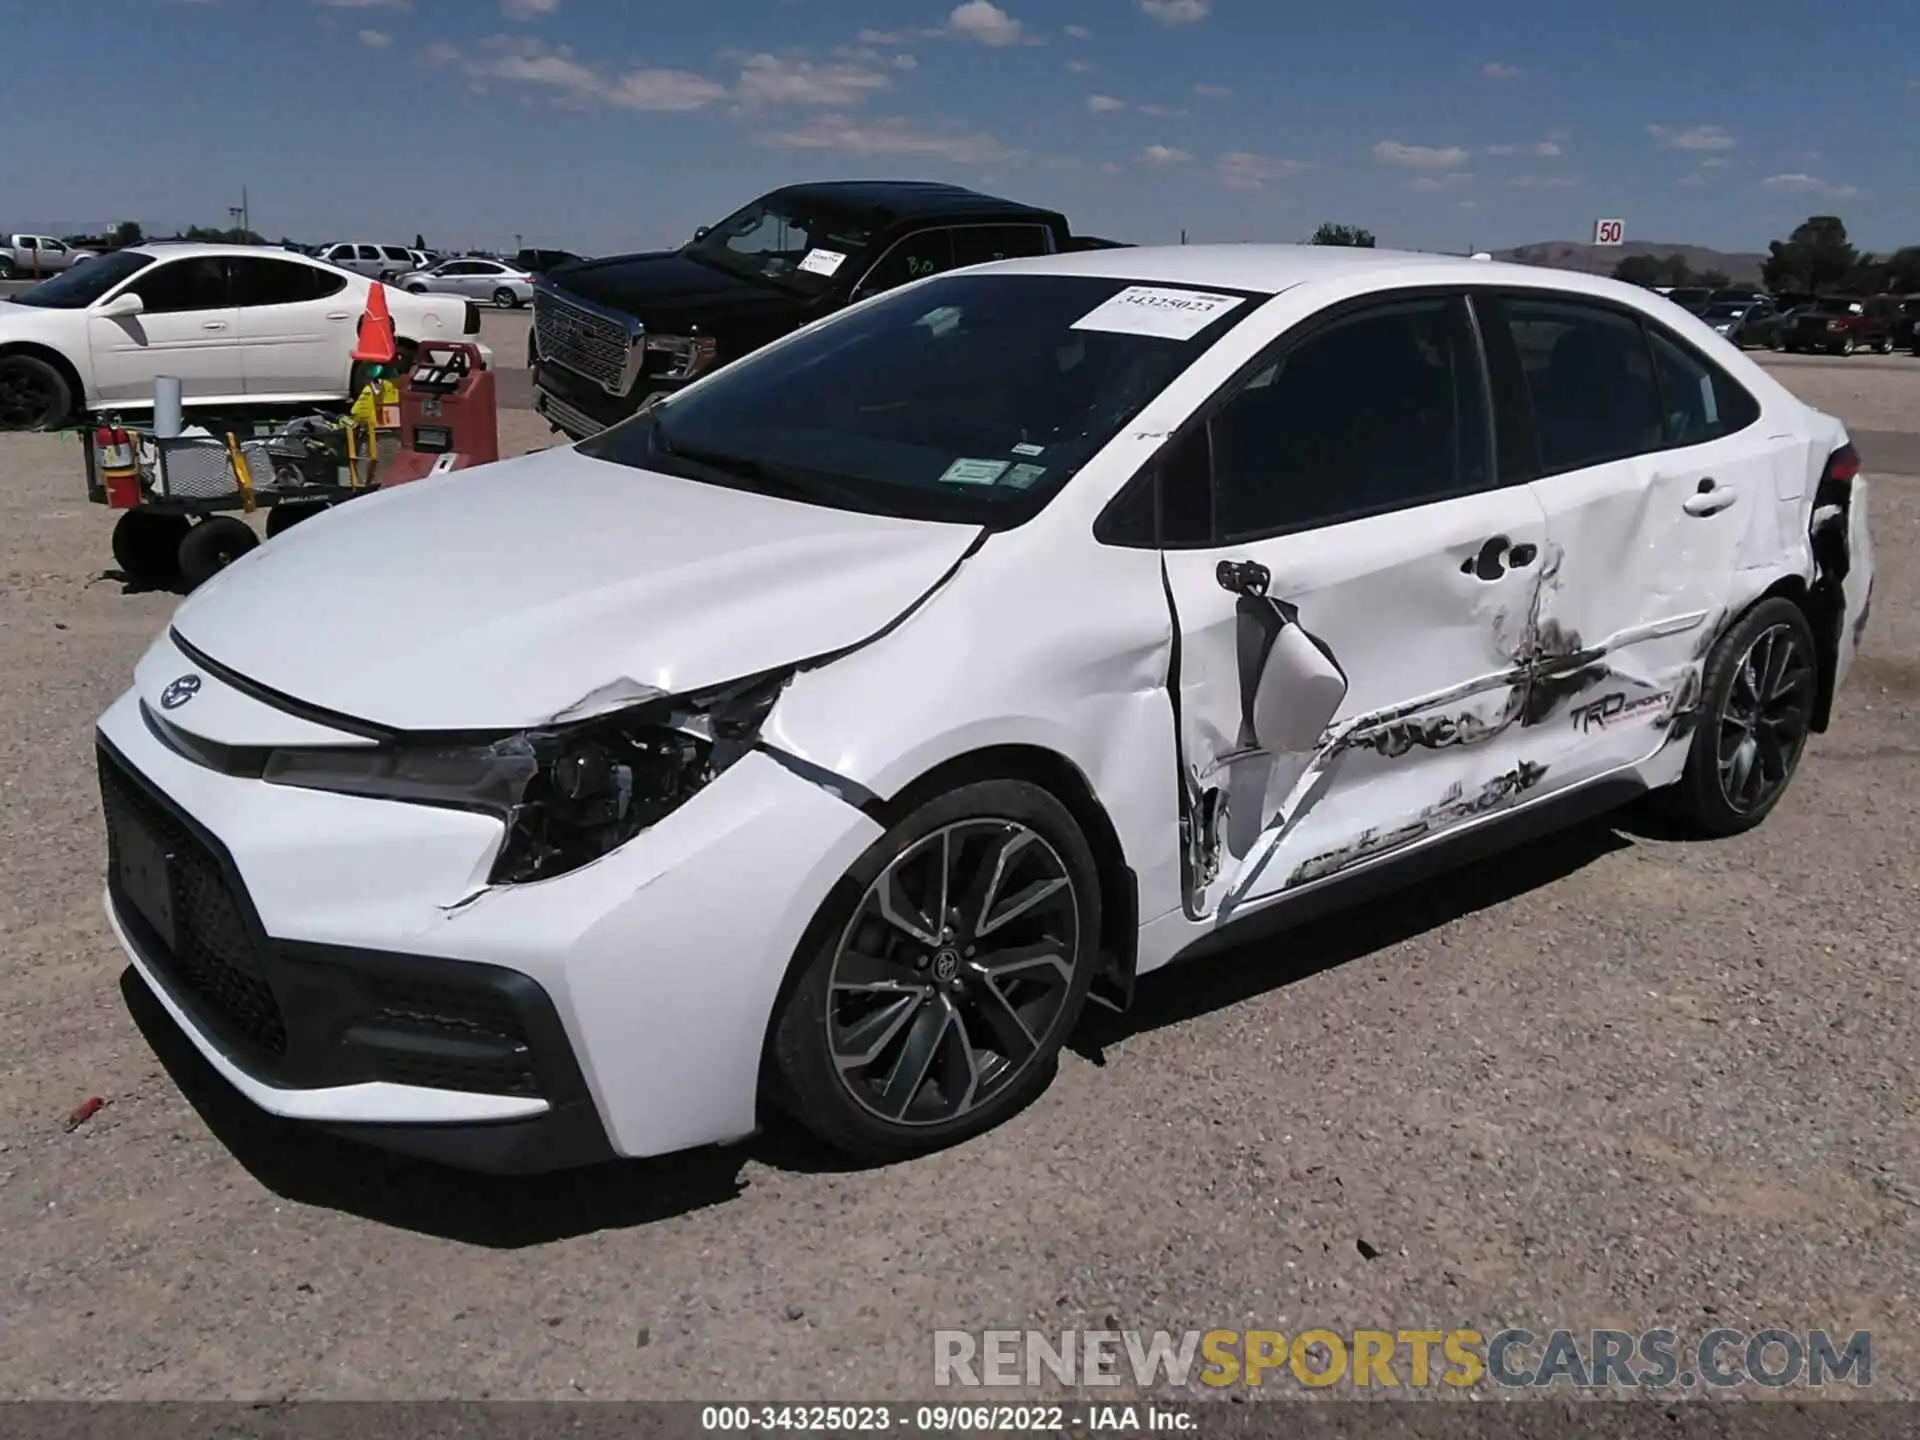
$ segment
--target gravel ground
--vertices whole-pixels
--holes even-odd
[[[1874,495],[1881,582],[1866,648],[1832,731],[1813,744],[1796,788],[1761,832],[1721,845],[1684,844],[1597,825],[1367,911],[1150,979],[1129,1021],[1083,1036],[1047,1095],[996,1134],[907,1166],[848,1172],[784,1129],[744,1147],[537,1180],[495,1181],[444,1172],[296,1131],[248,1111],[213,1079],[128,978],[99,910],[102,847],[88,731],[175,602],[107,579],[109,515],[83,503],[69,440],[0,436],[0,786],[0,859],[11,876],[0,906],[0,1303],[7,1358],[0,1393],[31,1397],[927,1397],[933,1327],[1476,1327],[1871,1328],[1880,1396],[1920,1393],[1912,1318],[1920,1286],[1920,1100],[1914,1082],[1920,815],[1912,785],[1920,732],[1920,480],[1882,478]],[[1920,367],[1813,362],[1790,367],[1800,392],[1864,429],[1915,429]],[[525,414],[506,417],[511,450],[551,442]],[[92,1094],[108,1105],[70,1134],[67,1113]]]

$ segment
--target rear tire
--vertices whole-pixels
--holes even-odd
[[[510,288],[502,286],[494,292],[493,301],[496,307],[505,309],[518,308],[520,303],[516,292]]]
[[[258,546],[259,538],[247,524],[231,516],[214,516],[197,523],[178,544],[178,560],[181,583],[189,591],[196,589],[229,565]]]
[[[51,429],[65,421],[72,411],[73,395],[68,382],[55,366],[33,355],[15,354],[0,358],[0,431],[25,431]]]
[[[1752,607],[1716,644],[1705,667],[1698,719],[1682,778],[1660,796],[1668,816],[1702,837],[1721,838],[1741,833],[1760,824],[1790,786],[1808,738],[1819,679],[1819,661],[1813,632],[1799,605],[1777,596]]]
[[[1084,1004],[1096,959],[1101,913],[1098,875],[1090,849],[1069,812],[1049,792],[1022,780],[993,780],[965,785],[926,802],[892,828],[855,863],[810,927],[770,1034],[770,1065],[779,1104],[825,1143],[863,1161],[889,1161],[940,1149],[990,1129],[1033,1100],[1047,1085]]]
[[[266,538],[270,540],[303,521],[329,508],[327,502],[309,502],[305,503],[283,503],[275,505],[268,510],[265,531]]]
[[[127,582],[142,588],[166,589],[179,580],[179,557],[181,546],[192,525],[187,516],[140,508],[124,511],[112,531],[111,546],[116,565]]]

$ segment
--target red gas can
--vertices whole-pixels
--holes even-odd
[[[500,458],[495,380],[476,345],[463,341],[429,341],[420,344],[411,368],[400,384],[400,450],[379,457],[378,484],[383,488],[435,473],[490,463]]]

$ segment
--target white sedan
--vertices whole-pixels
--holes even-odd
[[[155,244],[100,257],[0,303],[0,430],[44,429],[96,408],[132,412],[151,407],[155,378],[179,377],[188,405],[301,404],[343,400],[355,390],[352,353],[372,282],[324,263],[279,249],[210,244]],[[388,300],[398,337],[410,342],[462,338],[478,340],[479,310],[452,297],[413,296],[388,288]]]
[[[498,261],[470,256],[446,260],[431,267],[401,275],[392,283],[414,294],[450,294],[490,303],[501,308],[519,308],[531,303],[534,287],[533,275]]]
[[[136,970],[214,1068],[263,1109],[464,1164],[533,1169],[744,1137],[775,1107],[857,1157],[907,1156],[983,1131],[1036,1097],[1089,998],[1124,1008],[1137,977],[1254,919],[1291,920],[1647,794],[1705,838],[1747,830],[1778,804],[1854,659],[1873,587],[1867,487],[1846,434],[1686,313],[1638,288],[1568,272],[1341,248],[1233,246],[1103,250],[982,266],[914,282],[802,329],[590,441],[391,491],[322,515],[236,563],[185,601],[98,726],[111,920]],[[260,617],[298,613],[299,644]]]

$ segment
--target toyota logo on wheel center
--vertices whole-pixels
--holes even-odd
[[[193,699],[201,689],[202,681],[198,674],[190,673],[181,676],[168,683],[162,692],[160,698],[161,707],[166,710],[175,710]]]

